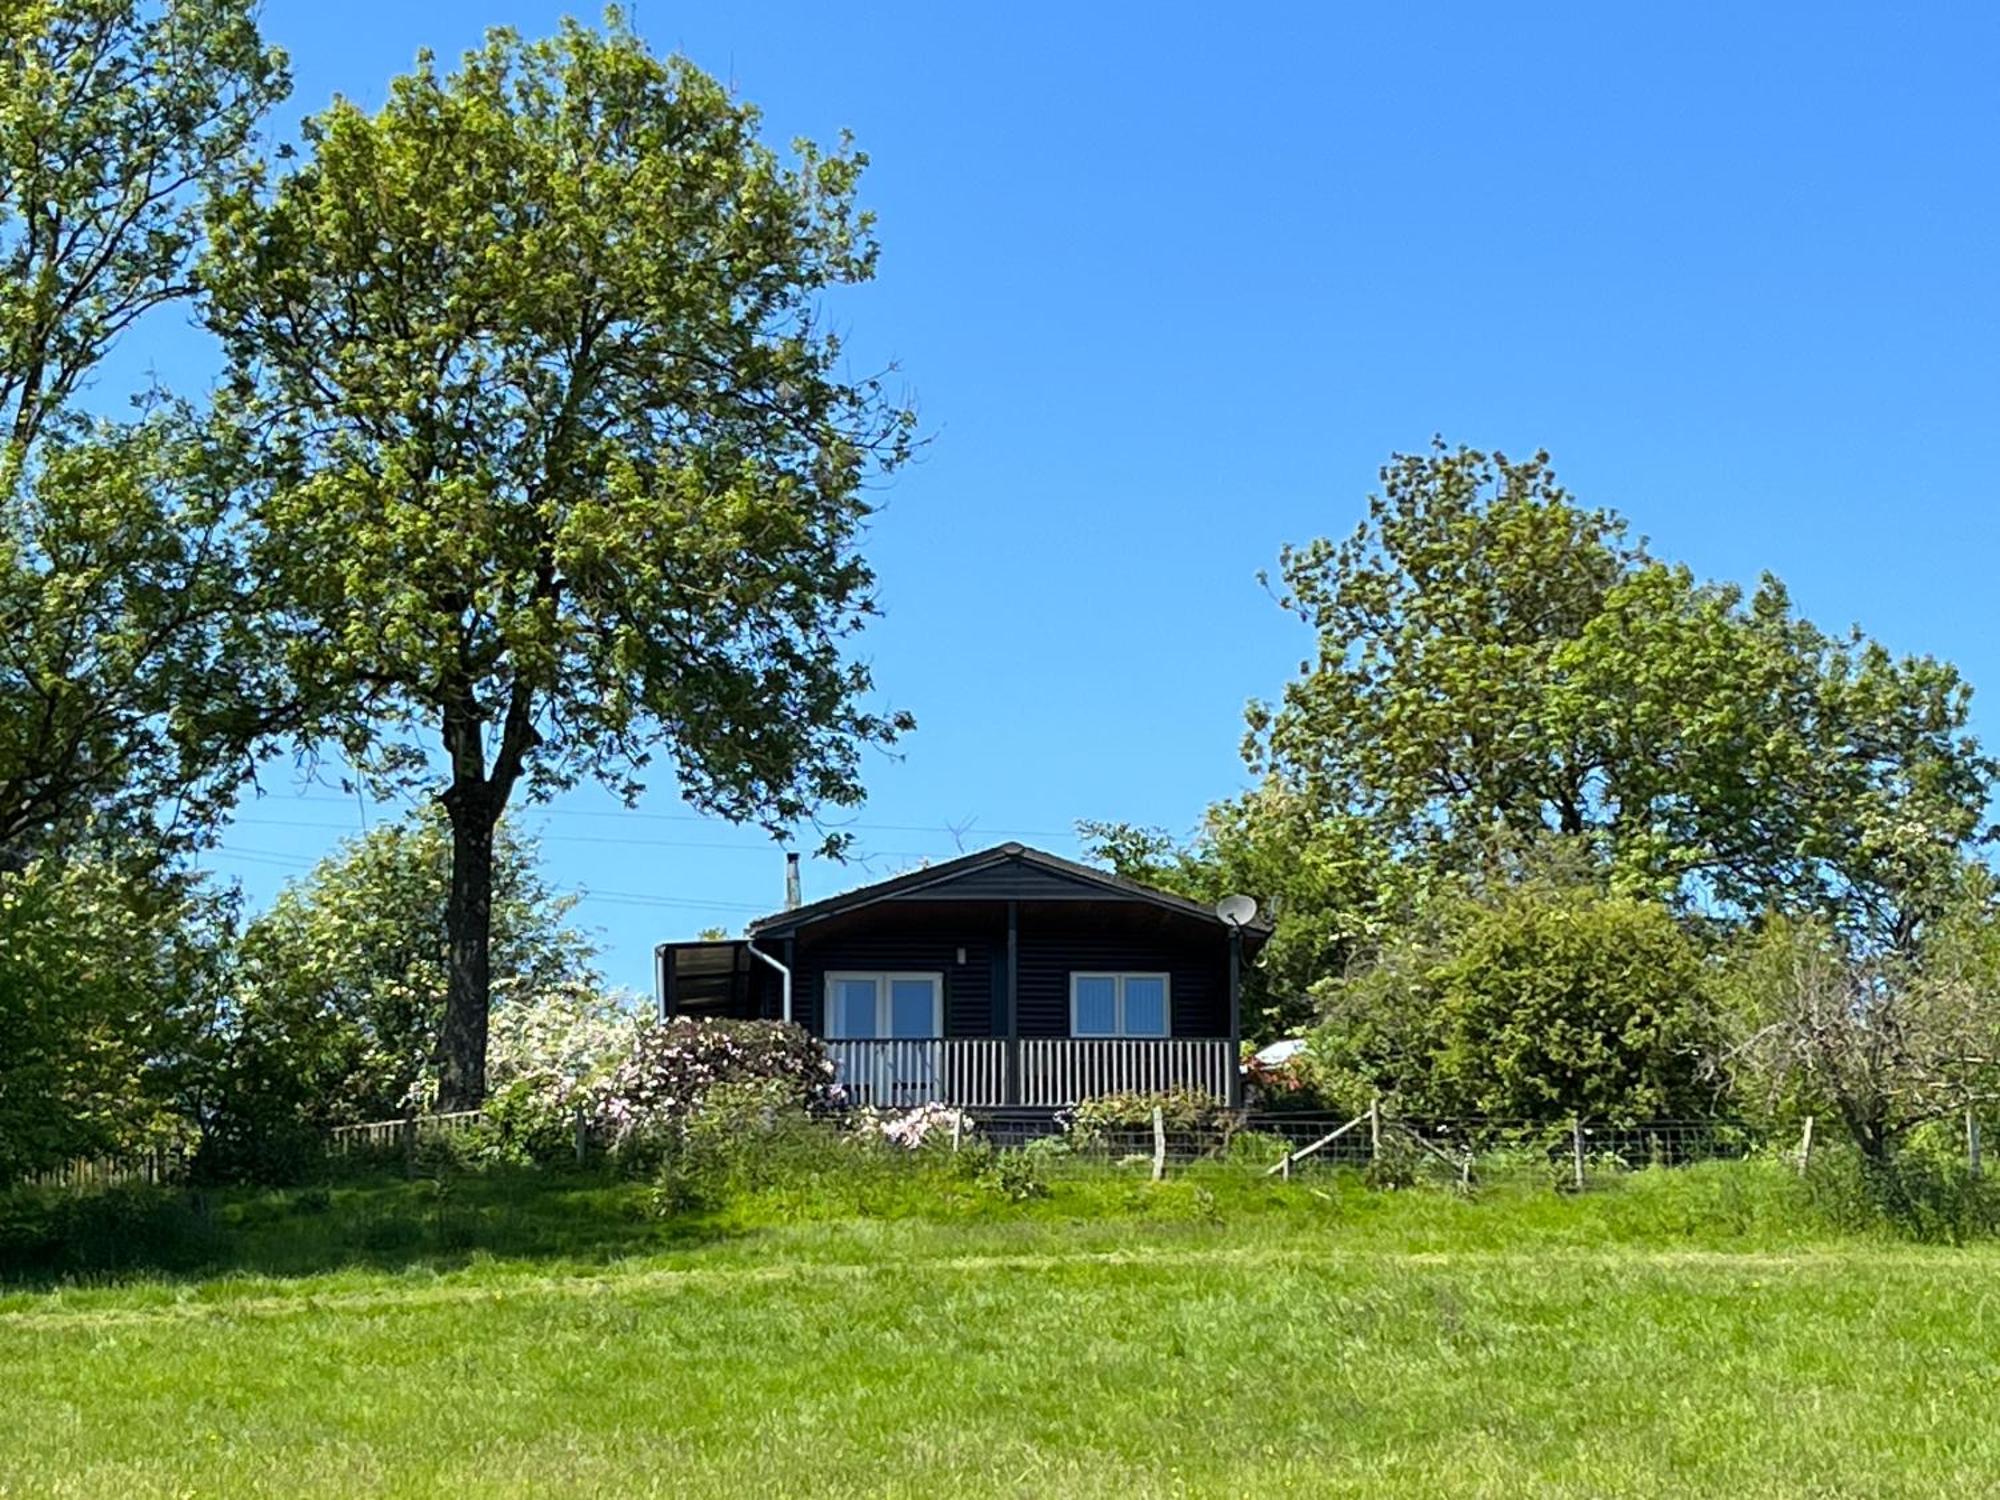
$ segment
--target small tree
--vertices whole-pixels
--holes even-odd
[[[204,282],[245,418],[271,440],[273,491],[257,510],[259,564],[282,592],[290,667],[343,714],[340,748],[370,778],[433,790],[450,820],[453,852],[440,1104],[471,1107],[485,1094],[494,827],[518,790],[541,797],[590,776],[634,798],[651,756],[666,751],[683,796],[701,809],[782,830],[824,805],[858,800],[860,748],[893,740],[909,719],[863,708],[871,677],[842,647],[873,611],[872,575],[854,548],[870,508],[862,484],[907,455],[911,417],[845,371],[839,340],[820,326],[820,294],[874,273],[872,222],[853,202],[863,156],[804,145],[789,167],[757,139],[758,115],[685,60],[654,58],[613,12],[605,35],[568,22],[552,40],[527,44],[500,30],[446,77],[425,56],[372,117],[345,100],[305,124],[306,157],[268,192],[240,192],[218,213]]]
[[[146,865],[136,871],[101,856],[63,860],[39,859],[0,875],[0,1184],[80,1156],[131,1153],[186,1143],[192,1132],[189,1099],[199,1088],[204,1041],[221,995],[228,922],[227,905]]]
[[[1994,1003],[1996,972],[1990,882],[1983,872],[1970,872],[1961,899],[1921,953],[1859,954],[1823,923],[1775,920],[1749,942],[1732,971],[1726,1014],[1733,1028],[1723,1065],[1746,1103],[1792,1121],[1807,1114],[1839,1124],[1872,1174],[1883,1174],[1912,1130],[2000,1097],[2000,1007]]]
[[[235,1004],[228,1019],[227,1130],[241,1133],[301,1123],[316,1132],[331,1124],[388,1118],[429,1107],[437,1079],[437,1056],[448,987],[447,911],[451,878],[450,836],[441,814],[430,811],[351,839],[303,880],[287,885],[269,909],[249,923],[239,944]],[[535,873],[535,849],[505,836],[496,838],[492,936],[502,1004],[533,1012],[551,995],[596,993],[590,944],[566,923],[573,899],[551,893]],[[516,1022],[509,1035],[533,1029]]]

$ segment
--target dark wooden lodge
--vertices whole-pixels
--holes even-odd
[[[906,1107],[932,1101],[979,1108],[1056,1108],[1110,1092],[1194,1086],[1232,1104],[1239,1099],[1240,974],[1269,934],[1254,922],[1236,926],[1201,904],[1010,842],[759,919],[741,940],[662,943],[655,954],[662,1016],[791,1018],[825,1039],[851,1103]]]

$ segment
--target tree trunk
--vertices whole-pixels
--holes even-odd
[[[451,883],[447,907],[448,954],[446,1003],[439,1039],[439,1088],[437,1108],[443,1112],[477,1109],[484,1103],[490,986],[490,938],[494,868],[494,836],[499,812],[483,788],[454,787],[444,800],[452,831]]]

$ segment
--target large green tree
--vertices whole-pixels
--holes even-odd
[[[252,747],[272,723],[247,616],[247,586],[230,529],[230,440],[174,404],[158,400],[136,425],[90,421],[79,407],[86,384],[121,336],[148,313],[188,297],[203,196],[253,173],[244,152],[260,114],[287,89],[283,57],[259,41],[250,0],[0,0],[0,863],[18,866],[79,828],[127,833],[137,822],[152,845],[203,826],[245,775]]]
[[[1623,889],[1666,895],[1689,909],[1737,916],[1775,909],[1820,911],[1868,945],[1906,944],[1948,891],[1963,852],[1983,836],[1993,763],[1966,731],[1970,693],[1952,666],[1927,657],[1897,658],[1856,632],[1830,635],[1796,615],[1782,587],[1768,576],[1755,591],[1697,582],[1688,571],[1653,559],[1612,512],[1580,506],[1557,483],[1545,454],[1523,462],[1442,446],[1392,461],[1364,522],[1346,541],[1318,540],[1282,553],[1282,598],[1314,632],[1318,649],[1276,704],[1253,706],[1245,752],[1253,771],[1329,818],[1360,818],[1398,859],[1469,872],[1520,841],[1554,833],[1592,846]]]
[[[823,325],[822,295],[873,274],[877,245],[854,197],[863,157],[801,143],[789,164],[759,141],[757,113],[685,60],[655,58],[614,14],[603,34],[568,22],[553,39],[528,44],[500,31],[445,76],[425,56],[373,115],[343,100],[305,125],[305,156],[268,191],[242,191],[217,213],[205,276],[210,320],[228,348],[235,399],[272,454],[273,492],[257,507],[258,565],[283,593],[290,668],[346,711],[339,746],[366,776],[435,791],[453,829],[449,991],[441,1048],[443,1106],[477,1104],[485,1089],[493,829],[518,788],[539,796],[592,776],[632,796],[651,757],[664,749],[683,796],[700,808],[777,828],[858,796],[861,749],[893,739],[907,719],[869,710],[870,676],[844,645],[873,609],[872,575],[855,548],[870,507],[863,484],[907,455],[912,421],[872,380],[848,377],[840,343]]]

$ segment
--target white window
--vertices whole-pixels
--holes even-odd
[[[826,1037],[837,1039],[921,1039],[942,1036],[942,974],[934,972],[831,972],[826,975]]]
[[[1071,974],[1071,1035],[1075,1037],[1166,1037],[1170,1031],[1170,977],[1163,973],[1076,973]]]

